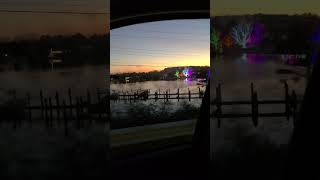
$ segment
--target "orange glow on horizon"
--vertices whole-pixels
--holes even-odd
[[[173,61],[170,61],[173,63],[164,63],[167,62],[171,62],[166,59],[158,60],[157,61],[153,63],[154,59],[149,59],[149,61],[146,60],[145,66],[140,65],[134,66],[134,64],[130,65],[123,65],[119,66],[111,64],[110,69],[111,74],[123,73],[134,72],[145,72],[156,71],[160,71],[166,68],[167,67],[176,67],[197,66],[210,66],[210,58],[209,53],[204,53],[204,55],[199,56],[195,57],[191,57],[187,59],[183,58],[177,58]],[[135,62],[134,58],[131,62]],[[165,62],[163,63],[156,63],[158,62]]]

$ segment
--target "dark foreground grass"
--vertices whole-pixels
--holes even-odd
[[[150,141],[141,143],[122,146],[112,148],[111,153],[112,160],[118,160],[130,158],[135,157],[138,155],[145,154],[152,152],[161,150],[174,147],[187,145],[191,145],[192,141],[192,135],[183,135],[185,136],[180,136],[168,138],[164,138],[159,140]]]
[[[196,119],[199,115],[199,107],[192,104],[186,102],[182,102],[182,103],[176,110],[172,112],[172,105],[169,101],[160,105],[160,106],[151,103],[147,105],[142,103],[133,104],[127,108],[127,112],[123,115],[118,115],[114,113],[111,113],[111,121],[112,129],[115,129],[131,127],[154,124],[170,122],[181,121],[188,119]]]
[[[213,158],[211,174],[214,179],[244,179],[249,180],[253,179],[266,180],[278,180],[283,179],[285,165],[285,161],[287,157],[287,145],[278,145],[274,143],[268,138],[262,135],[256,134],[248,134],[242,135],[237,133],[235,137],[233,147],[226,147],[216,151]]]
[[[109,166],[109,150],[107,146],[107,132],[105,127],[99,125],[89,128],[78,130],[70,130],[69,136],[65,137],[63,129],[53,129],[49,130],[42,127],[44,126],[22,127],[15,130],[10,126],[5,128],[5,124],[2,124],[0,135],[0,179],[34,179],[32,180],[42,179],[73,178],[108,177]]]

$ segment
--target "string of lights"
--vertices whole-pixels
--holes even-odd
[[[181,38],[167,37],[151,36],[138,36],[123,34],[117,34],[111,33],[111,37],[129,38],[139,39],[143,38],[147,38],[157,40],[176,40],[174,41],[178,40],[185,41],[202,42],[207,42],[209,44],[210,39],[209,38],[208,36],[208,40],[192,39]]]

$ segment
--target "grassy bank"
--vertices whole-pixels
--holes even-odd
[[[139,102],[141,103],[136,103],[125,106],[119,107],[115,104],[111,105],[111,128],[114,129],[124,128],[138,126],[161,123],[180,121],[188,119],[196,119],[199,115],[199,109],[198,105],[195,105],[184,101],[177,105],[170,102],[152,103],[154,102],[145,103]],[[122,111],[118,111],[120,108]]]
[[[92,127],[79,130],[73,129],[66,138],[63,129],[46,129],[41,125],[26,126],[14,130],[10,125],[2,124],[0,135],[0,175],[1,179],[23,179],[27,178],[38,179],[53,179],[67,177],[95,177],[100,176],[107,177],[109,150],[107,146],[108,140],[107,141],[108,136],[107,127],[98,124]]]

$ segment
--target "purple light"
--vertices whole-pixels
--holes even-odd
[[[184,76],[187,77],[187,78],[192,76],[192,69],[190,68],[185,68],[183,71]]]
[[[188,86],[192,86],[192,78],[186,78],[184,81]]]
[[[253,26],[252,30],[247,41],[247,46],[249,47],[253,47],[258,45],[262,42],[263,38],[263,35],[265,31],[265,28],[263,24],[259,23],[255,23]]]
[[[318,58],[318,53],[316,52],[312,52],[311,57],[311,64],[315,64]]]
[[[267,60],[267,56],[263,54],[247,54],[248,63],[251,64],[251,63],[255,63]]]
[[[320,27],[317,27],[315,31],[313,32],[311,36],[311,40],[314,44],[318,44],[320,41]]]
[[[289,55],[286,60],[286,63],[290,65],[293,65],[297,63],[298,62],[298,58],[294,55]]]

